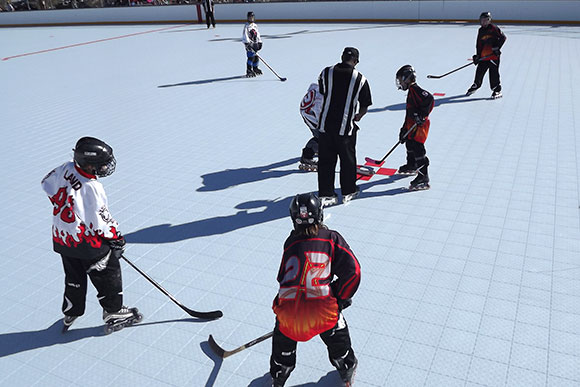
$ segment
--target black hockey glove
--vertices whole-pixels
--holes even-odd
[[[499,47],[493,47],[492,49],[493,55],[494,53],[497,57],[498,56],[502,53],[501,52]]]
[[[119,236],[121,237],[117,239],[112,239],[108,240],[108,241],[110,248],[116,252],[120,252],[121,255],[124,251],[124,248],[126,244],[125,238],[123,236]]]
[[[253,43],[251,44],[252,48],[253,51],[256,52],[260,50],[261,50],[262,46],[262,43],[260,42],[256,42],[258,43]]]
[[[405,128],[404,127],[400,129],[399,137],[399,141],[402,145],[403,144],[407,141],[407,136],[405,136],[406,132]]]
[[[478,64],[480,60],[480,56],[476,54],[472,56],[473,63],[476,65]]]
[[[349,298],[344,300],[337,298],[337,301],[339,312],[347,308],[352,305],[352,298]]]
[[[420,116],[418,113],[414,113],[413,116],[413,118],[415,122],[417,125],[421,125],[425,122],[425,118]]]

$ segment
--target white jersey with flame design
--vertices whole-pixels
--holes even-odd
[[[108,253],[110,249],[106,239],[119,239],[118,224],[108,211],[108,201],[103,187],[96,177],[81,170],[72,160],[51,171],[42,181],[42,187],[53,205],[53,222],[52,231],[54,250],[59,253],[70,257],[90,259],[101,257]]]
[[[301,102],[300,107],[300,112],[304,121],[308,127],[312,130],[316,130],[318,125],[320,114],[322,107],[323,97],[319,91],[319,87],[317,83],[312,83],[309,87],[306,93]]]

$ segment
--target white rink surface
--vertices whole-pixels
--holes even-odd
[[[284,241],[289,232],[288,201],[296,193],[317,191],[316,174],[297,171],[297,159],[310,134],[297,111],[301,98],[323,67],[336,63],[345,45],[361,49],[359,69],[370,81],[374,104],[362,121],[357,158],[381,157],[396,141],[404,116],[405,93],[395,89],[394,74],[402,64],[414,64],[420,85],[433,93],[446,93],[437,102],[426,147],[430,161],[431,191],[404,192],[411,178],[372,177],[358,200],[326,209],[328,225],[342,233],[360,260],[363,278],[352,307],[345,311],[359,363],[356,386],[580,386],[580,231],[579,200],[580,28],[560,26],[501,26],[508,37],[501,65],[504,99],[490,100],[489,81],[472,97],[461,97],[473,81],[473,66],[439,80],[426,80],[426,74],[442,74],[463,64],[473,54],[477,25],[260,24],[266,61],[288,82],[280,82],[262,65],[264,75],[256,79],[233,78],[245,73],[245,54],[240,39],[242,25],[220,25],[213,31],[202,25],[166,26],[106,26],[0,29],[0,94],[2,139],[0,257],[0,386],[266,386],[271,340],[220,361],[206,345],[210,333],[228,350],[269,332],[275,323],[270,304],[277,291],[276,277]],[[59,256],[53,252],[50,237],[51,206],[40,187],[40,180],[50,170],[71,157],[75,140],[84,135],[98,136],[113,146],[118,163],[115,174],[103,180],[112,212],[129,242],[126,255],[187,306],[200,311],[222,309],[225,317],[211,322],[193,320],[129,266],[123,264],[126,305],[139,307],[146,318],[141,324],[104,337],[100,307],[90,286],[86,312],[65,336],[60,333],[63,274]],[[298,344],[298,363],[287,386],[337,386],[339,381],[320,339]],[[404,147],[399,147],[384,165],[394,169],[404,162]],[[74,47],[29,55],[21,55],[70,45]]]

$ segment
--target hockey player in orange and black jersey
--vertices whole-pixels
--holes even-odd
[[[426,151],[424,145],[427,138],[430,126],[429,115],[434,106],[434,99],[432,94],[418,86],[416,82],[416,74],[414,68],[410,65],[405,65],[398,70],[396,74],[396,84],[398,89],[408,91],[406,102],[406,114],[404,124],[400,131],[399,138],[400,142],[406,144],[407,154],[406,158],[407,160],[406,164],[400,167],[398,172],[402,174],[413,174],[417,173],[417,177],[412,181],[409,189],[413,190],[430,188],[429,183],[428,168],[429,160],[426,156]],[[407,136],[404,135],[415,125],[417,125]]]
[[[499,72],[501,49],[507,38],[498,26],[491,23],[491,12],[483,12],[479,19],[481,27],[479,28],[476,43],[476,53],[473,57],[473,62],[477,65],[475,77],[473,85],[469,88],[466,94],[468,96],[474,93],[477,89],[481,87],[485,73],[489,70],[489,77],[492,93],[491,97],[495,99],[502,97],[500,78]]]
[[[284,245],[284,251],[277,279],[280,284],[279,292],[273,303],[273,309],[277,317],[273,335],[272,352],[270,360],[270,372],[275,387],[283,387],[295,366],[297,342],[310,340],[314,336],[319,335],[328,348],[329,359],[339,372],[341,378],[346,386],[351,386],[358,362],[352,349],[348,327],[341,311],[352,303],[351,299],[358,288],[361,276],[359,262],[345,240],[338,232],[328,229],[323,223],[323,211],[321,202],[317,196],[312,193],[297,195],[293,198],[290,207],[290,214],[294,228]]]
[[[61,255],[65,274],[65,289],[62,310],[65,316],[63,330],[66,331],[76,318],[84,314],[85,308],[88,276],[98,292],[97,296],[103,309],[103,319],[109,329],[115,330],[139,321],[142,317],[136,309],[123,306],[122,280],[119,259],[124,250],[125,240],[118,230],[118,224],[109,212],[107,196],[97,177],[106,177],[114,172],[116,163],[112,148],[101,140],[90,137],[83,137],[75,144],[74,159],[54,169],[43,179],[41,184],[53,206],[52,214],[53,218],[52,235],[54,251]],[[106,334],[112,331],[106,328]]]

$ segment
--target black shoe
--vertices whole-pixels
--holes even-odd
[[[492,99],[497,99],[502,97],[502,95],[501,91],[493,91],[492,95],[491,96]]]
[[[469,96],[473,94],[479,87],[474,83],[467,91],[466,94],[466,96]]]
[[[263,74],[263,72],[257,67],[253,67],[253,72],[258,76]]]
[[[428,175],[424,175],[420,173],[419,173],[415,179],[410,183],[409,190],[421,190],[428,189],[430,188],[429,181],[430,181]]]
[[[344,387],[350,387],[353,385],[357,367],[358,365],[358,361],[355,357],[355,361],[352,367],[348,369],[339,371],[340,376],[344,383]]]
[[[416,165],[412,165],[406,164],[399,167],[398,172],[400,174],[405,174],[412,175],[417,173],[417,167]]]

